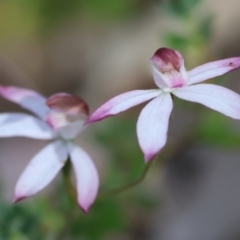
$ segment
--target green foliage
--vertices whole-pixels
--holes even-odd
[[[111,199],[105,199],[100,201],[98,201],[94,204],[89,214],[78,218],[74,222],[72,226],[72,236],[77,238],[78,240],[80,235],[84,239],[91,240],[106,239],[106,235],[116,232],[120,232],[126,226],[128,222],[124,216],[121,205],[118,201]]]
[[[169,45],[168,46],[179,50],[184,52],[192,48],[198,48],[203,46],[201,45],[206,45],[206,44],[210,39],[212,35],[212,30],[213,18],[209,16],[197,20],[192,19],[192,17],[183,22],[183,23],[185,27],[185,32],[180,33],[174,32],[167,32],[164,37],[165,42]]]
[[[165,35],[165,41],[169,47],[174,48],[172,49],[177,49],[182,52],[185,52],[188,48],[190,44],[190,39],[186,36],[171,32]]]
[[[37,24],[37,17],[36,10],[32,4],[30,4],[24,3],[19,0],[14,0],[16,1],[0,1],[0,39],[7,39],[8,42],[10,37],[11,38],[20,38],[31,33],[35,30],[38,25]]]
[[[76,204],[72,204],[71,207],[66,210],[60,197],[57,205],[50,202],[49,199],[39,199],[35,200],[34,204],[7,204],[1,200],[0,205],[1,210],[0,213],[0,239],[15,240],[52,240],[65,239],[68,237],[73,237],[70,239],[84,239],[91,240],[104,239],[108,234],[120,231],[127,226],[128,221],[125,219],[120,202],[112,199],[107,199],[95,202],[89,214],[86,215],[82,213],[80,209]],[[56,196],[53,198],[57,199]]]
[[[176,18],[175,19],[176,24],[180,27],[178,31],[174,30],[174,31],[169,30],[164,36],[165,43],[169,47],[180,51],[184,57],[186,66],[190,68],[194,67],[204,62],[209,58],[208,43],[211,37],[212,32],[212,28],[213,18],[209,15],[202,11],[201,9],[196,11],[191,11],[202,1],[200,0],[195,1],[189,0],[170,0],[164,2],[163,5],[167,11],[172,13],[172,19]]]
[[[26,205],[16,204],[17,205],[9,204],[4,203],[1,199],[0,206],[1,210],[0,213],[0,239],[17,240],[35,240],[50,239],[48,236],[47,230],[49,230],[48,226],[43,223],[41,218],[38,212],[35,212],[30,208]],[[52,211],[48,212],[48,215],[52,212]]]
[[[139,147],[136,136],[136,119],[131,117],[118,117],[113,119],[109,119],[105,121],[105,126],[97,132],[96,137],[97,141],[102,144],[109,149],[111,157],[109,161],[108,177],[106,178],[106,182],[105,186],[108,185],[108,187],[116,187],[130,181],[137,179],[142,173],[145,166],[142,153]]]
[[[86,19],[99,22],[100,21],[104,22],[111,20],[123,20],[128,19],[136,14],[139,9],[139,0],[113,0],[115,1],[107,0],[33,0],[35,1],[27,0],[14,0],[10,1],[4,1],[0,2],[0,16],[1,20],[0,27],[0,33],[5,34],[11,34],[10,36],[15,34],[22,35],[25,33],[39,32],[43,35],[50,32],[58,26],[65,23],[67,21],[76,21],[76,19],[85,21]]]
[[[136,12],[138,0],[131,0],[133,1],[125,0],[117,0],[113,1],[109,0],[90,0],[86,1],[82,0],[38,0],[39,17],[41,22],[44,29],[50,29],[60,23],[67,19],[71,18],[75,16],[80,18],[86,16],[98,21],[101,20],[112,20],[123,19],[132,15]]]
[[[203,40],[207,41],[211,38],[212,34],[213,17],[212,16],[208,16],[203,19],[202,20],[199,25],[199,35],[202,36]]]
[[[189,15],[194,8],[202,1],[200,0],[165,0],[164,5],[165,9],[169,12],[179,17],[185,17],[189,16]]]
[[[136,13],[137,8],[138,0],[130,0],[132,1],[126,0],[114,0],[116,1],[108,0],[90,0],[86,1],[82,1],[82,7],[85,11],[90,13],[96,17],[100,18],[111,19],[122,19],[126,17],[128,17]]]
[[[234,127],[234,120],[232,120],[216,112],[213,111],[202,120],[204,120],[199,129],[196,133],[196,138],[200,141],[218,146],[225,147],[235,148],[239,148],[240,144],[240,131],[238,130],[236,124]]]
[[[38,4],[39,4],[39,14],[40,18],[43,22],[45,27],[50,27],[55,24],[69,16],[76,13],[79,9],[80,1],[78,0],[40,0]]]

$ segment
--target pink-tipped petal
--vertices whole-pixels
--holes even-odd
[[[240,57],[232,57],[234,58],[230,58],[211,62],[201,65],[189,71],[189,80],[187,84],[187,85],[191,85],[197,83],[219,76],[220,76],[236,69],[240,68]]]
[[[46,98],[40,94],[34,91],[22,88],[11,86],[0,86],[0,95],[4,98],[8,100],[18,104],[24,108],[32,112],[41,118],[45,118],[45,117],[49,111],[49,109],[45,103],[46,102]]]
[[[0,115],[0,137],[15,137],[19,136],[32,138],[39,139],[51,139],[55,137],[55,133],[53,131],[50,126],[43,121],[38,119],[37,118],[27,114],[21,113],[3,113],[1,114]]]
[[[157,96],[161,93],[161,90],[135,90],[133,91],[127,92],[119,95],[111,99],[101,106],[96,110],[92,113],[87,122],[89,122],[87,123],[99,121],[107,117],[115,115],[139,104],[149,100]]]
[[[173,106],[171,95],[168,93],[162,93],[161,95],[153,100],[144,107],[139,116],[137,124],[137,133],[139,144],[144,154],[145,161],[149,161],[151,159],[162,149],[166,142],[169,118],[170,117]]]
[[[187,73],[185,69],[184,62],[183,58],[179,52],[168,48],[160,48],[155,52],[153,56],[150,60],[150,67],[151,65],[154,80],[157,86],[164,90],[180,87],[184,86],[187,83],[188,79]]]
[[[232,118],[236,119],[240,119],[240,95],[226,88],[217,85],[209,84],[198,84],[196,85],[188,86],[174,90],[172,93],[178,97],[185,100],[202,104],[212,109]]]
[[[14,199],[13,201],[16,202],[35,194],[41,190],[49,184],[57,174],[63,166],[67,158],[68,153],[66,145],[60,141],[56,141],[58,142],[51,143],[40,151],[30,162],[20,177],[17,183],[15,190]]]
[[[58,111],[68,114],[76,115],[81,114],[87,116],[88,116],[89,112],[89,109],[87,103],[82,99],[76,96],[71,95],[67,93],[58,93],[51,96],[47,99],[46,103],[50,109]]]
[[[99,184],[99,178],[97,170],[92,160],[86,152],[76,145],[71,143],[68,143],[68,147],[75,174],[76,178],[76,183],[78,198],[78,202],[79,206],[83,209],[84,212],[88,212],[90,206],[91,206],[95,199],[97,195]]]

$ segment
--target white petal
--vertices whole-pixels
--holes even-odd
[[[72,139],[76,138],[78,134],[82,132],[85,128],[84,125],[85,121],[83,120],[79,120],[74,122],[73,122],[69,124],[64,127],[60,128],[59,131],[58,131],[61,136],[65,139]]]
[[[224,74],[239,68],[240,66],[240,57],[235,57],[231,58],[215,61],[204,64],[197,67],[189,71],[189,80],[187,84],[188,85],[189,85],[201,82],[206,80],[212,78],[223,75]]]
[[[48,107],[45,103],[46,102],[46,98],[40,94],[34,91],[22,88],[10,86],[0,86],[0,95],[6,99],[10,101],[14,102],[18,104],[24,108],[32,112],[41,118],[45,118],[50,109]]]
[[[111,99],[101,106],[96,110],[92,113],[88,120],[88,123],[93,122],[99,121],[107,117],[115,115],[132,107],[149,100],[157,96],[161,93],[161,90],[157,90],[153,89],[155,90],[136,90],[124,93],[117,96]]]
[[[162,149],[166,142],[169,118],[173,107],[173,104],[170,93],[162,93],[161,95],[153,100],[144,107],[140,114],[137,124],[137,130],[138,140],[146,161],[150,160],[152,158]]]
[[[30,162],[20,177],[18,181],[15,189],[14,202],[16,202],[28,197],[36,193],[41,190],[49,184],[57,174],[63,166],[67,158],[67,148],[65,144],[61,141],[57,141],[48,145],[44,148],[36,155],[34,157]]]
[[[28,137],[38,139],[51,139],[55,137],[55,134],[50,126],[43,121],[38,119],[37,118],[27,114],[21,113],[2,113],[4,114],[0,114],[0,137],[13,137],[17,136]]]
[[[97,195],[99,184],[99,178],[97,170],[92,160],[86,152],[76,145],[71,143],[68,143],[68,147],[76,178],[77,189],[78,197],[78,203],[82,209],[86,212],[87,212],[90,206],[91,206],[95,199]]]
[[[161,89],[163,90],[167,89],[171,89],[170,88],[167,83],[168,83],[166,79],[167,78],[164,78],[163,74],[161,74],[159,70],[150,62],[150,66],[152,73],[155,84]]]
[[[172,93],[178,97],[185,100],[199,103],[219,112],[235,119],[240,119],[240,95],[226,88],[217,85],[209,84],[199,84],[195,85],[189,86],[175,90]]]

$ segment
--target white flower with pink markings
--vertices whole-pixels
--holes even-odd
[[[159,48],[150,60],[150,64],[154,80],[159,89],[149,90],[135,90],[121,94],[111,99],[94,111],[88,119],[88,123],[99,121],[107,117],[115,115],[130,108],[146,101],[151,100],[142,110],[137,122],[137,133],[139,144],[144,154],[145,161],[150,161],[165,145],[167,138],[168,123],[173,107],[173,102],[171,94],[185,100],[199,103],[228,116],[235,119],[240,119],[240,95],[226,88],[217,85],[209,84],[196,84],[204,81],[208,79],[216,77],[239,68],[240,66],[240,57],[235,57],[207,63],[199,66],[189,71],[185,71],[184,61],[180,53],[174,50],[166,48]]]
[[[20,177],[15,188],[14,202],[21,200],[35,194],[49,184],[61,169],[69,157],[75,173],[78,202],[83,211],[87,212],[89,208],[96,198],[99,184],[99,178],[96,168],[89,155],[82,149],[73,143],[74,138],[84,129],[84,124],[88,114],[88,106],[83,100],[79,98],[66,93],[59,93],[54,95],[47,99],[38,93],[30,90],[14,87],[0,86],[0,95],[6,99],[16,103],[35,114],[38,117],[23,113],[6,113],[0,114],[0,137],[13,137],[17,136],[28,137],[38,139],[54,139],[54,141],[48,145],[35,155],[26,168]]]

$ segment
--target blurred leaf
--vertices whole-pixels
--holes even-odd
[[[78,237],[81,236],[85,239],[89,240],[104,239],[107,234],[122,230],[126,226],[127,222],[125,218],[121,209],[121,205],[116,201],[111,199],[104,199],[106,200],[97,201],[93,206],[90,213],[87,215],[79,217],[74,223],[73,227],[74,236]],[[78,239],[80,238],[75,238]]]
[[[18,39],[31,33],[35,31],[37,26],[37,19],[35,6],[21,3],[24,0],[16,0],[14,1],[0,1],[0,38],[6,38],[8,42],[10,37],[14,38],[16,35]]]
[[[71,16],[79,11],[79,9],[81,1],[77,0],[38,0],[39,8],[39,14],[40,20],[44,29],[43,30],[51,29],[52,27],[66,19],[66,18]]]
[[[105,126],[96,133],[96,138],[99,143],[105,146],[109,149],[111,157],[109,161],[108,168],[108,177],[107,175],[105,186],[108,185],[107,189],[108,188],[117,187],[131,181],[138,179],[142,172],[145,167],[143,156],[137,141],[136,132],[136,119],[131,117],[122,117],[120,116],[113,119],[109,119],[105,121]]]
[[[216,112],[211,112],[210,114],[205,117],[203,122],[196,134],[196,138],[199,140],[206,142],[204,143],[209,143],[224,147],[229,147],[233,148],[235,147],[239,148],[240,142],[240,132],[238,128],[237,130],[237,125],[234,126],[233,123],[234,120],[228,118]]]
[[[0,209],[1,207],[0,216],[0,239],[7,240],[57,240],[55,238],[62,227],[64,222],[62,213],[56,209],[49,205],[49,200],[37,199],[32,205],[27,201],[24,203],[20,203],[14,204],[6,203],[2,200],[0,194]]]
[[[154,196],[150,196],[144,191],[145,192],[141,191],[139,191],[141,192],[137,192],[137,193],[133,198],[134,204],[138,204],[144,208],[145,209],[149,209],[147,210],[154,209],[158,206],[159,206],[159,203],[161,199],[157,198],[152,197]]]
[[[13,205],[7,206],[6,204],[2,203],[1,204],[1,210],[5,209],[4,210],[4,214],[1,215],[0,220],[0,231],[2,239],[10,239],[37,240],[41,240],[44,236],[42,231],[41,233],[41,228],[39,227],[40,223],[38,216],[30,212],[27,208],[17,205]]]
[[[138,0],[130,0],[132,1],[126,0],[113,0],[115,1],[109,0],[90,0],[86,1],[82,1],[82,5],[83,9],[87,12],[91,12],[94,15],[100,18],[111,19],[116,19],[120,18],[129,17],[135,13],[137,12],[138,8],[137,9],[138,4]]]
[[[164,5],[165,9],[170,12],[177,16],[182,17],[187,17],[193,9],[195,7],[202,1],[200,0],[165,0]]]
[[[186,50],[189,46],[190,45],[190,41],[188,37],[180,35],[181,34],[173,33],[169,33],[165,35],[165,41],[166,43],[170,48],[177,49],[180,51],[186,51]]]
[[[212,34],[212,29],[213,17],[211,16],[209,16],[207,17],[201,21],[200,25],[199,26],[199,33],[202,38],[206,41],[209,40]]]
[[[42,23],[43,30],[49,30],[53,27],[67,19],[74,17],[74,16],[79,17],[89,16],[94,19],[101,20],[107,19],[106,20],[112,19],[111,20],[122,18],[129,17],[136,13],[137,9],[138,0],[131,0],[133,1],[125,0],[86,0],[88,1],[82,0],[38,0],[39,8],[39,16]]]
[[[38,213],[38,216],[41,221],[42,225],[47,229],[51,229],[52,232],[58,232],[64,225],[64,215],[63,217],[62,212],[57,211],[57,209],[54,209],[49,203],[49,199],[48,199],[39,198],[35,200],[35,202],[33,210]]]

